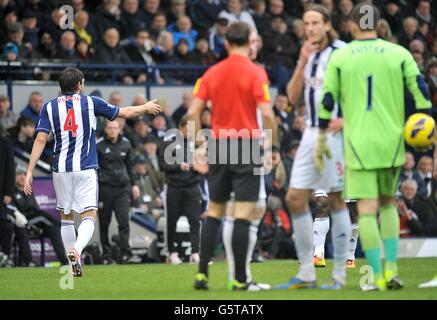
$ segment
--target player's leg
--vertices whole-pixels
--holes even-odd
[[[355,200],[349,200],[348,199],[347,204],[349,211],[351,222],[351,235],[349,243],[348,255],[347,260],[347,268],[354,268],[356,267],[355,256],[356,248],[357,248],[359,232],[358,227],[358,217],[357,204]]]
[[[235,218],[234,217],[234,201],[233,199],[227,203],[226,216],[223,222],[222,238],[225,250],[227,266],[228,266],[228,289],[232,290],[232,283],[235,279],[235,264],[234,255],[232,249],[232,237],[234,225]]]
[[[328,289],[339,289],[345,285],[346,281],[346,265],[348,248],[351,232],[351,225],[350,216],[346,205],[341,196],[341,192],[334,192],[329,194],[329,199],[332,224],[331,232],[334,251],[334,265],[332,275],[332,279],[324,286],[321,288]]]
[[[326,237],[328,233],[330,228],[329,209],[329,205],[328,194],[323,190],[316,190],[314,198],[315,202],[315,216],[313,228],[314,230],[314,263],[316,267],[326,267],[326,262],[324,258]]]
[[[380,231],[384,247],[385,259],[384,277],[387,284],[387,288],[395,290],[403,287],[403,283],[398,276],[397,260],[398,254],[400,227],[400,221],[398,212],[396,207],[395,194],[400,172],[400,168],[392,168],[388,169],[381,169],[378,178],[380,193],[380,206],[379,210],[380,214]]]

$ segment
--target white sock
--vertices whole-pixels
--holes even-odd
[[[84,218],[80,225],[78,229],[78,234],[76,242],[74,246],[75,249],[80,256],[82,254],[81,253],[92,237],[95,227],[95,222],[92,218],[88,217]]]
[[[355,253],[358,242],[358,236],[359,234],[358,225],[357,223],[353,223],[351,226],[351,235],[349,243],[348,255],[347,259],[350,260],[355,260]]]
[[[342,282],[345,283],[346,279],[346,263],[348,251],[349,242],[351,235],[351,224],[350,217],[349,213],[347,209],[341,209],[343,210],[333,212],[331,213],[332,225],[332,238],[334,249],[334,260],[333,277]]]
[[[252,258],[253,252],[256,245],[257,239],[258,228],[260,221],[261,220],[255,220],[257,221],[253,221],[250,227],[249,234],[249,241],[247,257],[246,262],[246,272],[247,282],[248,282],[252,281],[252,277],[250,265]]]
[[[300,263],[300,269],[296,277],[304,281],[315,281],[316,279],[315,267],[313,261],[313,219],[310,212],[306,212],[298,215],[292,215],[293,224],[293,228],[295,237],[295,245],[297,253]]]
[[[226,217],[224,221],[223,228],[223,243],[225,248],[227,264],[228,266],[228,275],[229,281],[233,281],[235,278],[235,262],[232,247],[232,237],[234,226],[234,218],[230,217]]]
[[[329,217],[326,217],[322,218],[316,218],[314,221],[314,256],[321,257],[319,258],[324,258],[326,237],[329,231],[330,225],[330,221]]]
[[[61,220],[61,236],[65,250],[66,250],[67,253],[70,249],[74,248],[74,245],[76,241],[76,234],[75,230],[74,221],[68,220]]]

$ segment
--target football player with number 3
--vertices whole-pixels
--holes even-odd
[[[143,105],[120,108],[96,97],[83,95],[84,87],[84,74],[76,68],[67,68],[60,74],[59,81],[62,95],[49,101],[42,106],[40,117],[36,130],[38,133],[34,143],[29,163],[24,190],[28,196],[32,193],[33,170],[45,147],[49,134],[53,132],[55,144],[52,164],[53,182],[57,200],[57,207],[61,215],[61,234],[70,264],[73,276],[82,276],[81,253],[90,240],[94,231],[96,215],[98,207],[98,185],[97,176],[98,162],[96,148],[96,116],[102,116],[112,121],[116,118],[134,118],[147,113],[155,115],[161,111],[161,107],[152,100]],[[81,215],[82,221],[78,229],[77,239],[74,224],[73,211]]]

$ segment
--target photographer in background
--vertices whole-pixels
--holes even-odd
[[[134,165],[134,154],[130,141],[120,135],[120,127],[118,121],[107,121],[104,130],[104,136],[97,141],[97,151],[100,169],[99,174],[99,212],[100,236],[103,252],[103,264],[113,264],[114,262],[111,256],[111,247],[109,241],[108,234],[113,210],[118,224],[120,249],[121,251],[121,263],[130,263],[132,255],[129,243],[130,230],[129,223],[129,210],[131,199],[131,194],[135,200],[140,196],[140,191],[137,185],[136,176],[133,169]]]

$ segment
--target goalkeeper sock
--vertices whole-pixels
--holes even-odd
[[[332,225],[332,239],[334,247],[334,260],[333,277],[338,280],[344,284],[346,281],[346,263],[348,251],[348,247],[351,234],[351,225],[350,216],[348,211],[345,207],[344,209],[337,211],[331,213]]]
[[[232,235],[234,227],[234,218],[232,217],[228,217],[224,220],[223,231],[222,235],[223,237],[223,242],[225,250],[227,263],[228,267],[228,277],[229,281],[233,281],[235,278],[235,261],[232,249]]]
[[[375,282],[378,280],[383,279],[382,270],[381,254],[380,243],[380,236],[376,216],[376,214],[369,213],[365,213],[360,215],[359,220],[359,228],[360,232],[361,244],[365,253],[368,262],[372,268]]]
[[[68,220],[62,220],[61,223],[61,235],[64,248],[66,252],[74,247],[76,240],[76,233],[74,223],[74,221]]]
[[[216,245],[217,237],[221,223],[221,220],[211,217],[207,217],[203,225],[201,232],[200,239],[201,239],[200,254],[199,273],[206,274],[204,275],[208,276],[208,264],[210,260],[214,253],[214,250]]]
[[[95,220],[90,217],[85,217],[82,221],[78,229],[78,234],[76,242],[74,246],[74,248],[77,252],[80,256],[83,250],[91,239],[95,228]]]
[[[321,257],[319,258],[324,258],[325,245],[326,237],[329,231],[330,227],[330,221],[329,217],[325,217],[321,218],[316,218],[314,221],[314,226],[313,224],[314,232],[314,256]]]
[[[385,269],[386,277],[390,278],[397,274],[397,261],[399,242],[400,225],[399,216],[396,207],[391,204],[380,208],[381,228],[381,235],[383,242],[384,246],[385,260]]]

